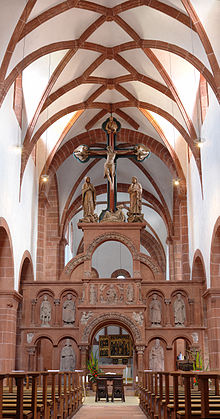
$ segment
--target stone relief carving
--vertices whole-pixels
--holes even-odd
[[[127,287],[126,293],[127,301],[128,304],[132,304],[134,301],[134,289],[132,284],[129,284]]]
[[[178,293],[173,305],[174,313],[174,318],[175,326],[178,327],[184,326],[185,320],[186,320],[186,316],[185,303],[180,293]]]
[[[117,294],[117,290],[115,286],[113,284],[111,285],[110,286],[106,292],[106,299],[109,304],[116,304],[118,300]]]
[[[62,317],[64,325],[69,326],[73,325],[75,321],[75,303],[72,298],[72,294],[68,294],[66,299],[63,304]]]
[[[106,313],[97,317],[94,319],[85,327],[82,338],[82,342],[83,342],[87,343],[88,341],[89,336],[94,328],[102,322],[107,320],[114,321],[119,321],[123,324],[127,326],[132,333],[134,337],[135,341],[135,343],[142,340],[142,338],[140,330],[136,324],[130,319],[124,315],[123,315],[119,313],[113,313],[115,312],[111,313]]]
[[[63,371],[73,371],[75,368],[75,354],[71,344],[70,339],[66,339],[65,345],[62,350],[61,352],[60,365],[60,370]]]
[[[47,295],[44,295],[43,300],[40,307],[40,313],[41,327],[49,327],[50,325],[49,323],[51,319],[51,305],[49,301]]]
[[[151,349],[149,355],[149,368],[154,371],[163,371],[164,369],[164,352],[163,348],[160,344],[160,340],[156,338],[154,346]]]
[[[31,333],[27,333],[27,342],[29,345],[32,341],[34,337],[34,333],[30,332]]]
[[[153,298],[151,302],[150,303],[149,309],[150,311],[150,318],[151,326],[155,327],[156,326],[161,326],[161,319],[162,315],[161,310],[161,303],[158,299],[157,294],[153,294]]]
[[[80,322],[82,324],[87,324],[88,320],[93,316],[93,312],[92,311],[86,312],[84,311],[82,314],[82,316]]]
[[[91,284],[90,287],[90,303],[91,305],[95,305],[97,302],[97,290],[95,285],[93,284]]]
[[[199,337],[198,338],[198,333],[196,332],[192,333],[191,335],[193,339],[193,343],[198,343]]]
[[[144,320],[144,316],[142,312],[137,313],[135,312],[132,313],[132,317],[141,327],[143,324]]]

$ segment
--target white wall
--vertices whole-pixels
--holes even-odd
[[[37,225],[38,205],[37,194],[38,196],[35,168],[32,158],[30,158],[25,171],[21,191],[21,198],[19,201],[20,177],[20,164],[21,156],[14,147],[18,144],[20,136],[20,130],[13,109],[13,86],[9,92],[0,110],[0,124],[1,128],[0,145],[0,176],[1,182],[0,205],[0,216],[4,218],[8,224],[12,239],[15,273],[15,289],[18,290],[18,285],[20,265],[23,254],[25,250],[29,250],[35,269],[36,261]]]
[[[194,253],[199,248],[204,258],[207,280],[207,286],[210,287],[210,252],[213,229],[217,219],[220,214],[220,122],[220,109],[215,97],[211,90],[209,90],[210,105],[204,122],[201,136],[206,139],[201,152],[203,181],[203,197],[202,197],[200,181],[194,159],[192,157],[188,169],[188,205],[189,227],[189,238],[190,260],[192,265]]]

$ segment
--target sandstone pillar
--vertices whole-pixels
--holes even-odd
[[[15,291],[0,291],[0,368],[1,372],[10,371],[15,368],[16,339],[16,331],[17,313],[18,303],[22,300],[22,296]]]
[[[144,356],[145,346],[136,346],[137,354],[137,365],[138,363],[137,367],[138,371],[143,371],[144,369]]]

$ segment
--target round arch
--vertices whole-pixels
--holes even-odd
[[[213,231],[211,246],[210,263],[210,284],[211,288],[215,288],[219,287],[220,281],[220,229],[220,217],[219,217],[216,222]]]
[[[85,327],[82,338],[82,343],[89,345],[92,341],[92,339],[95,333],[101,328],[108,324],[113,323],[121,326],[124,328],[129,332],[133,339],[135,345],[140,344],[142,340],[142,337],[141,332],[138,326],[129,318],[122,314],[114,312],[110,313],[106,313],[99,316],[94,319]]]
[[[0,289],[10,291],[14,290],[14,266],[13,249],[11,236],[10,232],[9,227],[6,221],[3,217],[0,217],[0,267],[3,268],[2,271],[1,279],[0,284]]]

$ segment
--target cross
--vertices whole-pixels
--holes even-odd
[[[97,149],[86,145],[81,145],[76,148],[73,153],[74,157],[76,157],[78,161],[85,163],[91,158],[106,158],[106,161],[104,165],[104,177],[107,178],[107,210],[111,212],[115,212],[117,205],[117,162],[118,158],[134,158],[139,161],[144,161],[150,155],[150,151],[142,144],[132,146],[129,148],[127,147],[122,149],[118,147],[116,142],[117,134],[121,127],[121,123],[111,116],[102,124],[102,129],[106,132],[107,140],[107,144],[104,150]]]

